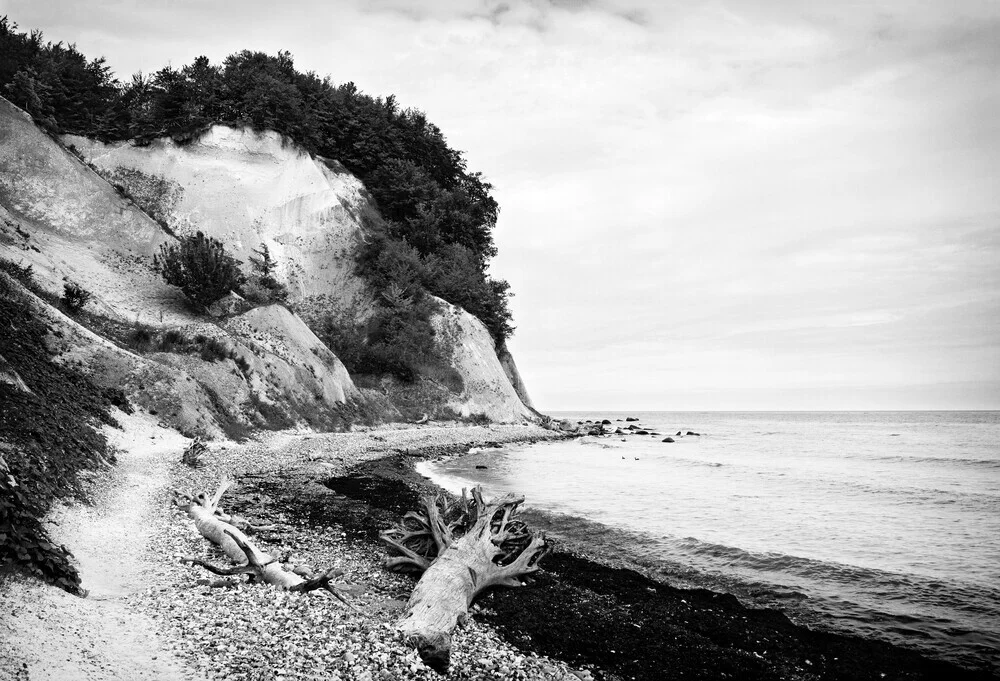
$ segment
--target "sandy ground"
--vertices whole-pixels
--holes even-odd
[[[95,505],[62,505],[49,515],[52,539],[67,546],[75,556],[88,597],[80,598],[29,579],[6,580],[0,595],[4,607],[0,613],[0,678],[85,680],[150,679],[200,679],[163,648],[152,619],[126,604],[125,597],[141,588],[154,564],[144,550],[151,535],[164,523],[151,503],[168,480],[169,464],[188,441],[174,431],[160,428],[151,416],[115,414],[125,431],[107,428],[110,444],[118,450],[118,463],[94,489]]]

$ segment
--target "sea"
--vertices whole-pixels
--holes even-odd
[[[481,484],[488,496],[510,491],[525,495],[525,519],[554,538],[589,554],[624,562],[676,586],[709,588],[734,594],[749,606],[778,608],[805,626],[884,640],[975,669],[1000,670],[1000,412],[945,412],[562,412],[551,416],[576,422],[610,420],[615,429],[634,425],[650,434],[618,434],[473,450],[468,456],[421,463],[417,470],[451,492]]]

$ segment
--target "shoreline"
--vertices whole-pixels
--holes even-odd
[[[575,541],[571,546],[561,545],[541,563],[542,570],[533,587],[521,590],[498,590],[480,600],[479,618],[500,630],[506,638],[526,651],[544,654],[592,669],[598,678],[658,679],[668,677],[701,678],[824,678],[839,679],[932,678],[976,679],[997,678],[989,672],[973,670],[883,641],[810,628],[793,622],[779,609],[747,607],[733,595],[696,587],[678,587],[651,576],[641,566],[609,556],[587,555]],[[446,491],[415,470],[415,462],[465,455],[430,447],[419,457],[402,462],[390,456],[357,467],[352,476],[378,478],[401,485],[412,491]],[[366,503],[379,504],[357,484],[352,491]],[[592,607],[579,607],[588,600],[599,604]]]
[[[626,568],[609,565],[597,558],[559,548],[543,561],[530,586],[488,593],[473,606],[469,622],[455,633],[451,671],[444,678],[423,665],[414,651],[404,647],[393,628],[414,586],[414,578],[385,571],[378,532],[412,507],[422,494],[437,494],[439,488],[413,470],[417,461],[464,454],[471,446],[565,438],[536,426],[398,425],[345,433],[261,432],[254,441],[210,443],[204,467],[193,469],[179,463],[183,439],[163,454],[164,477],[149,493],[152,531],[126,556],[141,579],[100,600],[72,598],[57,589],[14,578],[0,592],[5,611],[0,618],[23,651],[54,625],[51,617],[22,636],[12,609],[31,613],[33,595],[40,589],[58,596],[60,625],[82,633],[90,619],[112,610],[123,614],[117,625],[125,632],[136,620],[155,623],[154,642],[182,670],[176,678],[312,679],[387,681],[395,679],[522,679],[557,681],[685,678],[808,679],[988,679],[988,674],[971,672],[884,644],[813,632],[795,625],[777,611],[750,611],[728,594],[672,588]],[[312,570],[343,569],[356,611],[345,608],[326,593],[299,596],[243,581],[221,584],[203,569],[179,563],[182,556],[194,556],[219,564],[219,555],[196,533],[188,516],[171,505],[171,488],[211,494],[224,474],[238,483],[222,500],[225,511],[276,526],[253,537],[262,547],[288,564]],[[84,655],[102,655],[100,669],[57,678],[118,679],[133,673],[127,658],[118,659],[108,633],[64,639],[62,645]],[[100,580],[107,565],[81,564],[84,580]],[[93,507],[73,507],[85,523],[96,521]],[[124,461],[154,446],[148,441],[121,455]]]

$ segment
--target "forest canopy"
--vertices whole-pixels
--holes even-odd
[[[201,56],[181,68],[167,66],[150,75],[134,74],[128,82],[120,82],[102,57],[89,59],[70,44],[45,42],[40,31],[21,33],[7,17],[0,18],[0,93],[33,116],[37,123],[52,134],[77,134],[105,141],[132,139],[141,145],[159,137],[170,137],[182,144],[216,124],[275,131],[287,136],[316,156],[336,159],[365,183],[382,217],[366,219],[366,228],[375,234],[360,258],[360,273],[382,294],[392,285],[418,299],[428,292],[462,307],[482,320],[499,346],[514,331],[508,305],[509,285],[486,274],[488,262],[496,253],[492,232],[500,209],[481,173],[469,171],[462,153],[449,147],[440,129],[418,110],[400,107],[394,96],[374,97],[360,92],[353,82],[336,85],[328,78],[297,70],[288,51],[273,55],[245,50],[228,56],[220,66]]]

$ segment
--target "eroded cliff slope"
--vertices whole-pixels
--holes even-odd
[[[93,171],[43,133],[18,109],[0,98],[0,257],[22,269],[30,267],[35,293],[7,282],[30,300],[38,316],[45,319],[54,340],[50,347],[57,360],[76,363],[102,385],[123,388],[132,402],[150,410],[182,432],[213,437],[255,426],[289,426],[298,424],[321,428],[340,428],[356,409],[360,394],[343,366],[297,316],[278,306],[254,309],[218,324],[190,312],[180,293],[151,270],[151,259],[158,246],[175,238]],[[57,307],[65,282],[79,283],[94,294],[86,313],[73,320]]]
[[[250,425],[336,427],[367,402],[337,358],[316,337],[299,316],[280,307],[258,308],[218,322],[190,313],[178,291],[164,283],[151,268],[151,258],[161,244],[198,229],[218,239],[244,263],[256,248],[266,244],[277,262],[277,277],[289,286],[293,307],[312,325],[331,313],[359,321],[366,319],[373,309],[373,294],[357,272],[353,255],[358,242],[367,238],[362,226],[364,211],[372,211],[362,183],[334,162],[313,157],[279,134],[215,126],[185,146],[161,139],[143,147],[128,143],[104,144],[76,136],[62,139],[69,152],[36,128],[28,116],[5,100],[0,100],[0,257],[32,267],[43,289],[58,297],[66,280],[77,282],[96,294],[88,309],[116,323],[118,335],[133,333],[127,328],[141,326],[153,337],[136,357],[185,374],[203,388],[208,400],[196,431],[214,435],[224,428]],[[478,320],[461,309],[444,304],[434,321],[438,342],[462,379],[461,391],[446,394],[447,406],[459,415],[483,415],[494,421],[534,420],[520,379],[512,386],[512,357],[501,363],[489,334]],[[189,343],[180,352],[167,341],[174,330],[188,339],[219,341],[216,356],[208,358]],[[132,398],[153,405],[144,381],[129,383]],[[392,405],[381,401],[380,418],[394,418]]]

